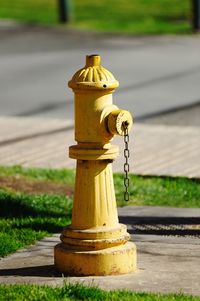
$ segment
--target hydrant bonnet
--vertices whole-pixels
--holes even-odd
[[[68,86],[74,90],[80,89],[80,90],[84,89],[99,90],[112,90],[118,87],[119,83],[115,78],[112,73],[105,68],[100,65],[101,61],[99,55],[90,55],[86,56],[86,63],[85,67],[77,71],[72,78],[68,83]]]

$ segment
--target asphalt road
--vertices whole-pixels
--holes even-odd
[[[97,53],[102,56],[102,65],[111,71],[120,82],[120,86],[114,95],[114,102],[119,106],[130,110],[138,120],[161,112],[189,106],[200,101],[200,36],[143,37],[135,38],[120,36],[83,33],[58,29],[36,28],[32,27],[0,26],[0,115],[6,115],[63,118],[73,119],[73,93],[67,88],[66,83],[78,69],[85,65],[85,55]]]

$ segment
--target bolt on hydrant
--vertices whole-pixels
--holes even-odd
[[[124,135],[124,129],[123,124],[126,123],[129,131],[132,125],[132,116],[128,111],[120,109],[112,103],[112,92],[118,87],[119,83],[109,71],[100,65],[100,55],[91,55],[86,57],[86,66],[78,71],[77,71],[68,84],[73,90],[75,95],[75,139],[78,143],[69,148],[69,157],[77,160],[74,199],[73,204],[72,221],[71,225],[65,227],[61,235],[61,243],[55,246],[55,266],[61,272],[70,275],[103,275],[122,274],[132,272],[136,270],[136,245],[128,240],[130,236],[127,232],[127,227],[119,223],[118,218],[113,179],[112,168],[112,162],[118,155],[118,147],[110,144],[114,135]]]

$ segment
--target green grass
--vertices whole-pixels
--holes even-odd
[[[79,29],[106,32],[117,32],[133,34],[152,34],[175,33],[186,33],[191,31],[190,19],[191,19],[191,0],[150,0],[98,0],[94,1],[90,0],[70,0],[73,4],[73,12],[74,17],[71,26]],[[15,1],[7,0],[0,0],[0,18],[7,19],[14,19],[19,21],[52,25],[56,25],[58,20],[57,11],[57,0],[19,0]]]
[[[130,185],[129,189],[130,197],[130,205],[149,206],[165,206],[186,208],[187,207],[200,207],[200,180],[193,180],[185,178],[158,177],[147,177],[130,175]],[[115,185],[115,189],[118,206],[123,206],[128,204],[123,201],[123,192],[124,188],[123,183],[123,174],[115,174],[114,177]]]
[[[103,31],[140,34],[181,33],[188,32],[190,27],[189,21],[190,11],[190,1],[186,0],[150,0],[108,0],[98,0],[94,2],[90,0],[80,1],[82,0],[76,0],[75,5],[76,18],[75,26],[82,29]]]
[[[70,223],[72,204],[72,200],[64,195],[39,195],[20,193],[10,189],[0,189],[0,258],[14,252],[18,249],[34,243],[35,241],[53,233],[59,233],[65,225]],[[71,186],[74,181],[74,170],[58,170],[23,168],[19,166],[9,167],[2,166],[0,169],[0,176],[7,177],[13,176],[17,179],[22,178],[29,179],[35,181],[49,181],[66,183],[67,185]]]
[[[14,252],[18,249],[34,243],[35,241],[40,239],[53,233],[59,233],[65,225],[70,223],[72,201],[65,196],[51,195],[30,195],[21,193],[17,193],[5,190],[0,190],[0,258]]]
[[[73,300],[88,300],[93,301],[97,300],[101,301],[124,301],[122,300],[131,301],[199,301],[200,297],[189,296],[181,294],[172,294],[164,295],[158,294],[140,293],[136,293],[129,291],[125,290],[105,291],[98,288],[90,286],[90,287],[83,286],[82,284],[66,284],[60,288],[52,288],[47,286],[27,285],[0,285],[0,300],[4,300],[11,301],[11,300],[20,301],[24,300],[29,301],[41,301],[66,300],[64,301]]]
[[[30,179],[39,180],[44,180],[58,182],[65,183],[70,185],[74,183],[75,174],[75,170],[69,169],[63,169],[33,168],[25,168],[18,165],[14,166],[10,166],[12,167],[4,166],[0,166],[0,176],[14,176],[17,178],[23,176]]]
[[[31,23],[46,24],[56,24],[58,19],[57,14],[57,0],[18,0],[14,1],[10,0],[0,0],[0,18],[5,19],[13,19],[19,21]]]

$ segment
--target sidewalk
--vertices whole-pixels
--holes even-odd
[[[152,124],[143,124],[135,123],[130,135],[130,172],[143,175],[172,176],[183,176],[191,178],[200,178],[200,157],[199,153],[200,147],[200,128],[189,126],[172,126]],[[75,168],[75,161],[68,158],[68,147],[76,143],[74,140],[74,134],[73,123],[70,121],[51,119],[23,118],[10,117],[0,117],[0,165],[19,165],[35,167],[62,168]],[[114,171],[123,171],[124,158],[123,157],[123,137],[115,137],[113,143],[119,145],[120,149],[120,155],[113,165]]]
[[[12,284],[16,283],[43,284],[54,286],[62,285],[64,281],[77,282],[82,282],[87,285],[97,285],[104,289],[127,289],[137,291],[164,293],[177,293],[181,292],[187,294],[200,295],[200,271],[199,267],[200,263],[199,224],[200,209],[185,209],[157,207],[136,207],[130,206],[119,209],[120,222],[126,223],[132,240],[136,243],[138,251],[138,269],[136,273],[115,276],[89,277],[66,277],[65,279],[55,271],[54,267],[53,248],[59,241],[59,234],[45,238],[29,248],[21,250],[5,258],[0,260],[0,283]],[[164,235],[159,231],[162,229],[166,230]],[[180,235],[180,229],[185,229]]]

